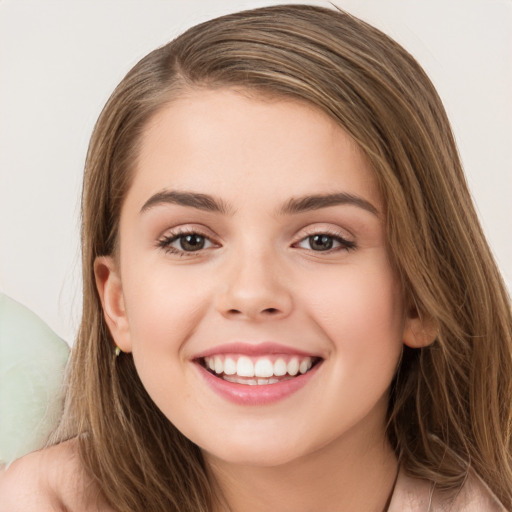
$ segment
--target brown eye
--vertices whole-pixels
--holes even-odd
[[[207,236],[205,236],[199,233],[189,232],[191,233],[184,232],[186,233],[178,233],[169,235],[164,237],[158,241],[158,246],[166,252],[178,255],[185,255],[189,253],[199,252],[216,246]]]
[[[316,252],[333,252],[339,250],[350,250],[356,247],[356,243],[348,240],[339,235],[333,235],[326,233],[318,233],[307,236],[296,245],[301,248]]]
[[[324,251],[332,249],[333,245],[334,245],[334,241],[333,237],[323,234],[318,234],[320,235],[315,235],[308,237],[309,244],[312,250],[319,251]]]
[[[183,235],[179,237],[179,244],[181,249],[185,251],[197,251],[203,249],[205,245],[206,240],[203,236],[196,234],[191,234],[187,235]]]

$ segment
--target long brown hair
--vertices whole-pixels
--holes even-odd
[[[386,203],[386,230],[390,253],[399,273],[410,312],[436,323],[438,336],[429,347],[406,350],[390,391],[388,435],[403,468],[413,475],[434,481],[443,488],[457,488],[472,466],[508,508],[512,508],[511,427],[512,371],[512,323],[509,298],[476,217],[446,113],[432,84],[414,58],[382,32],[344,12],[307,5],[290,5],[257,9],[225,16],[193,27],[178,38],[146,56],[128,73],[109,99],[94,129],[86,162],[82,203],[83,295],[83,318],[70,363],[66,409],[56,440],[79,436],[83,466],[97,481],[107,500],[119,511],[208,511],[216,494],[199,448],[183,436],[155,406],[138,378],[131,354],[114,355],[114,344],[105,324],[92,266],[97,256],[115,254],[120,210],[136,164],[140,136],[151,116],[163,105],[191,88],[241,87],[258,93],[287,96],[308,102],[332,117],[352,136],[371,163]]]

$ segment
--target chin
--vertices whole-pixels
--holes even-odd
[[[244,466],[259,467],[274,467],[286,465],[303,457],[316,450],[313,446],[308,447],[296,440],[286,443],[286,440],[279,438],[273,438],[270,443],[268,437],[255,442],[253,437],[249,436],[238,443],[233,439],[219,443],[214,446],[201,448],[207,459],[210,458],[229,464]]]

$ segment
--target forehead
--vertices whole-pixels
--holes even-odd
[[[380,201],[375,178],[368,162],[352,138],[332,119],[315,106],[295,99],[271,97],[227,89],[214,90],[193,90],[165,105],[151,118],[143,132],[133,180],[128,196],[142,204],[147,197],[161,189],[193,190],[223,196],[230,200],[259,197],[260,200],[311,193],[330,193],[336,189],[359,194],[375,202]]]

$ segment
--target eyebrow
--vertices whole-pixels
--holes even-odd
[[[328,207],[340,205],[352,205],[365,210],[377,216],[379,215],[377,208],[367,200],[355,195],[343,192],[337,193],[302,196],[297,198],[292,198],[284,204],[282,208],[278,212],[282,215],[293,214],[316,210]]]
[[[143,213],[152,208],[158,205],[165,204],[175,204],[194,208],[206,211],[220,213],[225,215],[231,213],[231,210],[226,203],[209,195],[199,193],[164,190],[153,195],[145,202],[141,209],[140,213]]]
[[[343,192],[327,194],[308,195],[290,199],[277,211],[278,215],[290,215],[340,205],[350,205],[358,207],[378,216],[379,213],[376,207],[368,201],[358,196]],[[141,209],[140,213],[143,213],[158,205],[165,204],[174,204],[194,208],[205,211],[218,213],[226,215],[232,214],[234,210],[230,205],[219,199],[207,194],[183,191],[164,190],[157,193],[150,197],[144,204]]]

